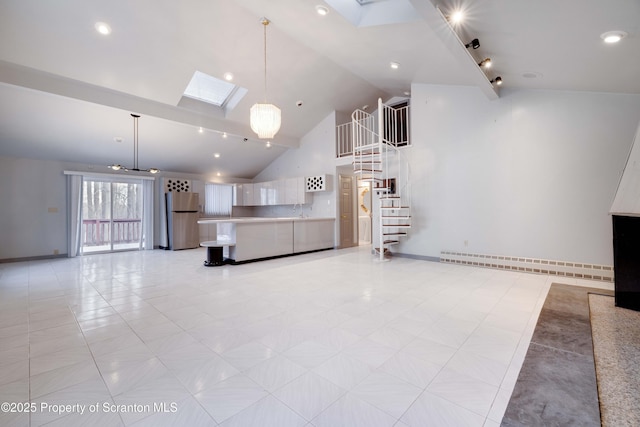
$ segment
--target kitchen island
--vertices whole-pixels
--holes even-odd
[[[231,242],[232,244],[225,247],[225,258],[236,263],[334,248],[334,228],[335,218],[312,218],[292,217],[276,218],[254,217],[242,217],[244,218],[200,219],[197,224],[217,226],[215,239],[220,242]]]

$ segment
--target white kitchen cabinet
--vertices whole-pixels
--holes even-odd
[[[243,188],[243,184],[234,184],[233,187],[232,205],[235,206],[244,206],[243,200],[244,198]]]
[[[282,205],[286,204],[286,198],[285,194],[286,184],[286,180],[282,179],[280,180],[275,181],[275,205]]]
[[[270,181],[264,183],[265,200],[264,199],[266,205],[270,205],[271,206],[276,205],[276,194],[277,188],[276,181]]]
[[[334,219],[308,219],[310,220],[294,221],[294,231],[293,252],[298,253],[330,248],[334,248]]]
[[[312,195],[311,197],[310,193],[306,192],[306,184],[304,176],[299,178],[296,178],[297,182],[297,202],[295,203],[301,204],[305,204],[310,202]]]
[[[262,206],[266,205],[266,195],[264,183],[253,183],[253,206]]]
[[[284,189],[285,202],[284,204],[292,205],[297,203],[298,197],[298,185],[297,178],[286,178],[285,181],[285,191]]]
[[[311,193],[306,191],[306,183],[304,177],[297,177],[265,182],[234,184],[233,201],[233,206],[262,206],[285,205],[303,204],[310,203],[312,199]]]
[[[252,183],[244,183],[243,186],[243,206],[253,206],[254,198],[254,184]]]
[[[205,225],[217,226],[217,238],[234,242],[234,246],[229,246],[228,257],[237,262],[241,262],[332,248],[334,247],[334,218],[296,218],[242,218],[220,219],[204,219],[199,221],[200,226]]]

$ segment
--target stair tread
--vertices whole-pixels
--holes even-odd
[[[383,215],[382,218],[411,218],[411,215]]]
[[[383,233],[383,236],[404,236],[409,235],[405,232],[396,232],[392,233]]]
[[[361,168],[359,169],[354,169],[354,172],[383,172],[382,170],[372,169],[365,169]]]
[[[410,209],[410,207],[408,206],[382,206],[379,208],[387,210],[400,209]]]
[[[411,225],[409,224],[383,224],[382,227],[391,228],[411,228]]]

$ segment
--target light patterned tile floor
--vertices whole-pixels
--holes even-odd
[[[379,263],[365,247],[316,253],[242,265],[208,268],[201,265],[206,253],[202,249],[174,252],[164,250],[93,255],[75,258],[0,264],[0,400],[35,405],[36,413],[0,412],[0,425],[111,425],[350,426],[499,425],[551,282],[579,283],[546,276],[484,269],[401,258]],[[50,409],[57,404],[73,405],[65,411]]]

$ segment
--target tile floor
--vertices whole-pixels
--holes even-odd
[[[577,284],[576,280],[399,258],[380,263],[363,247],[336,251],[328,251],[243,265],[207,268],[202,265],[206,253],[201,249],[175,252],[155,251],[92,255],[69,259],[0,264],[0,402],[11,402],[10,412],[0,411],[0,425],[199,426],[440,426],[499,426],[513,389],[551,281]],[[32,412],[15,412],[25,405],[31,405]]]

